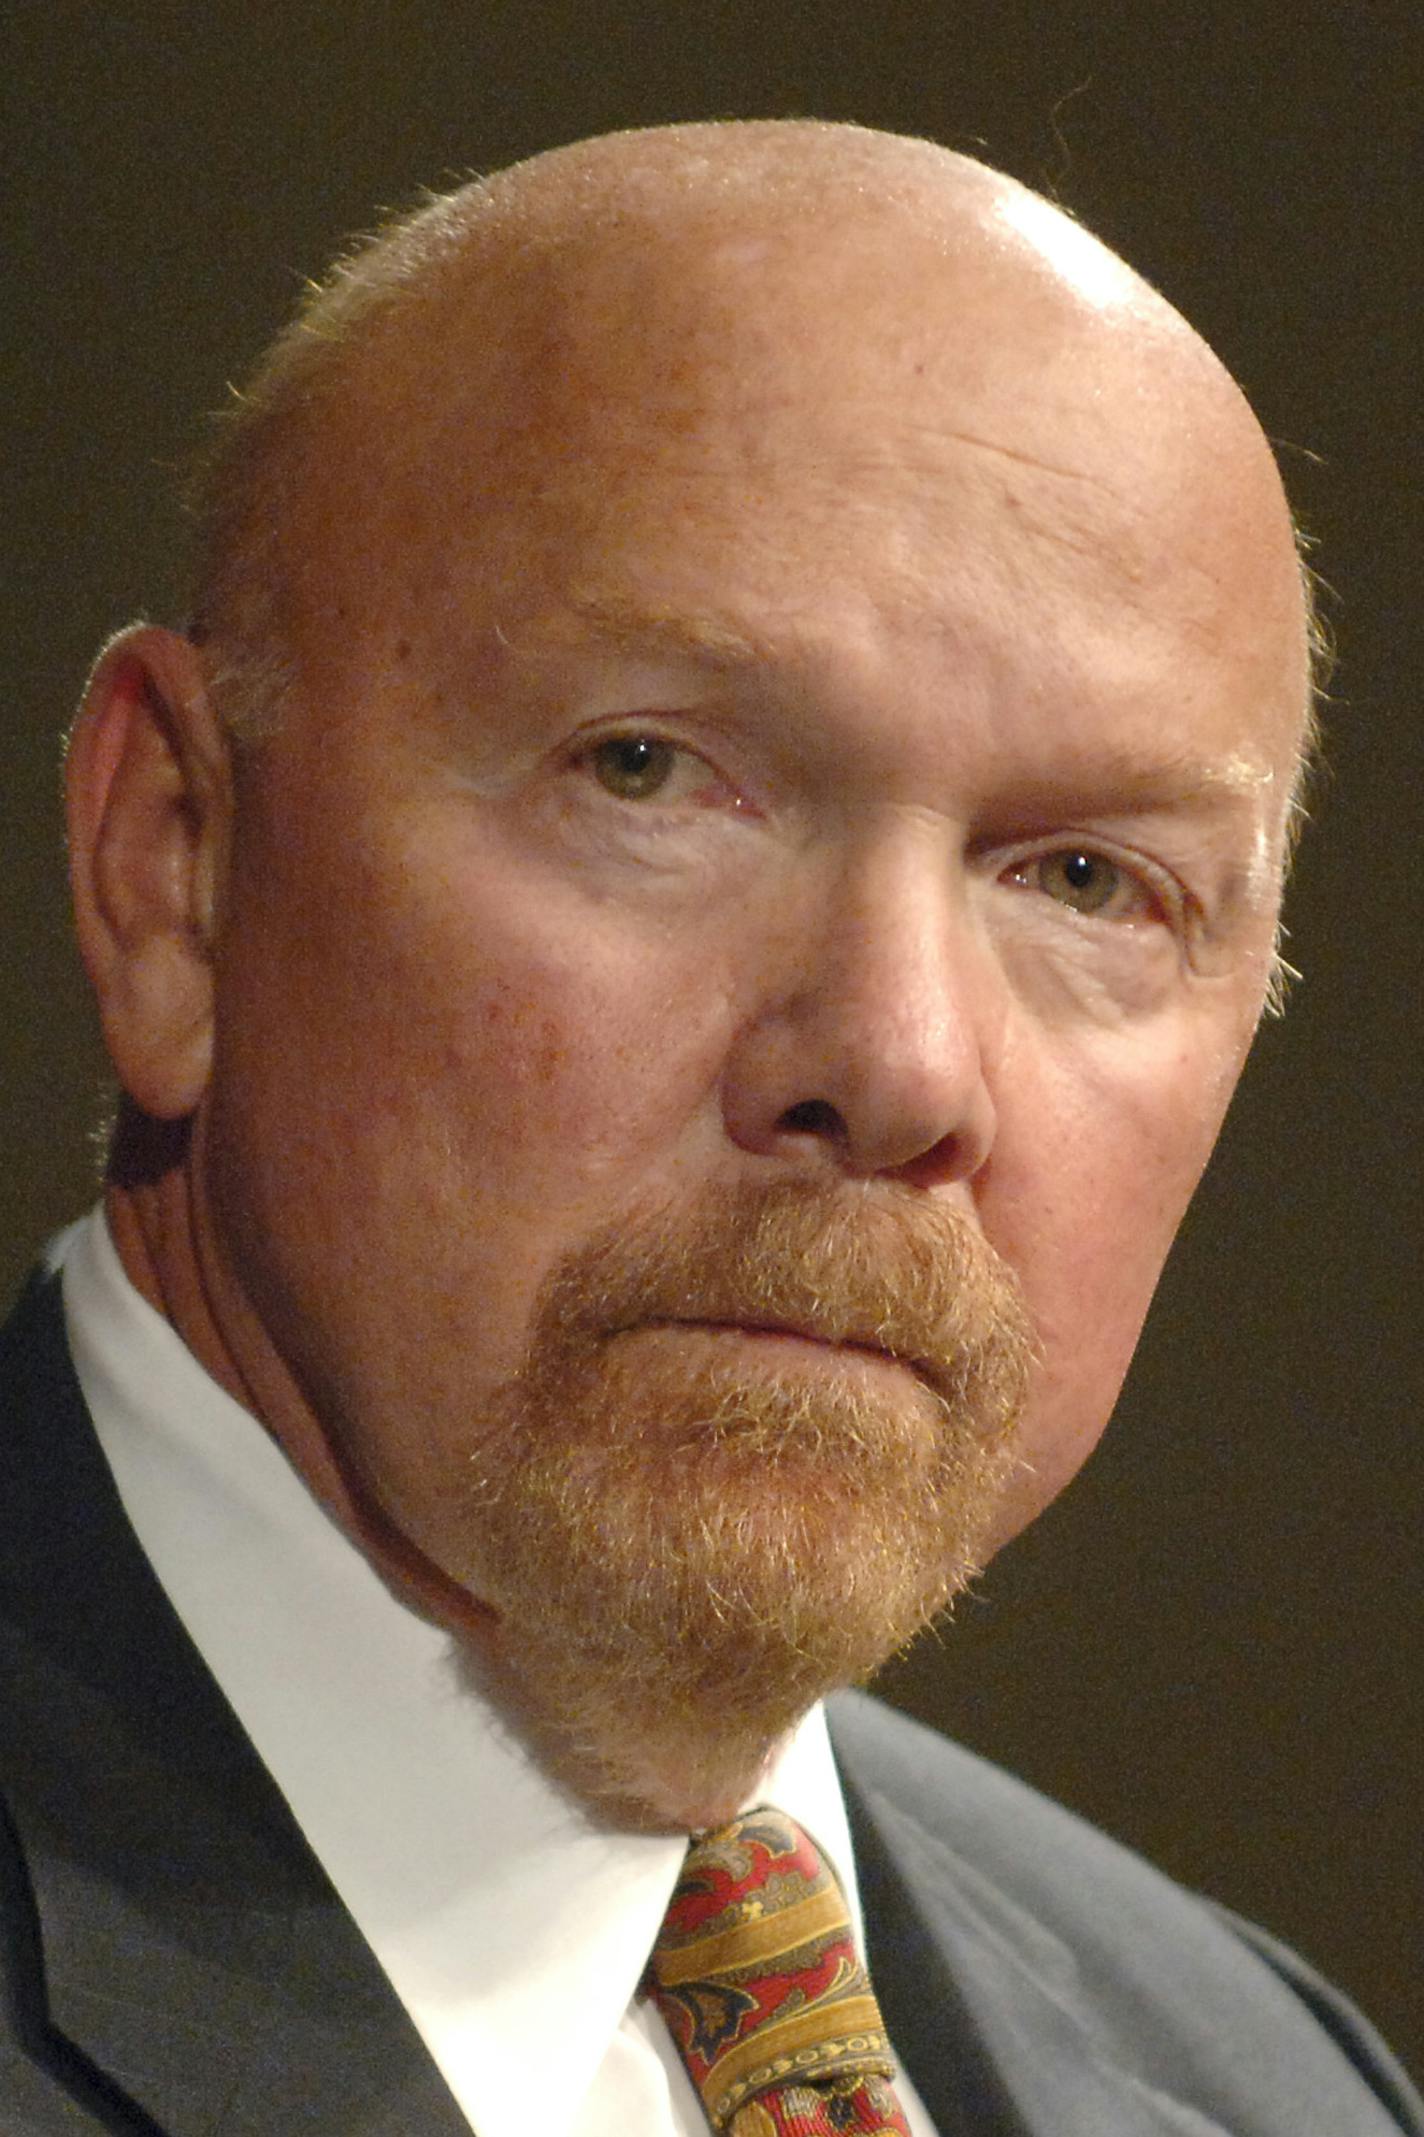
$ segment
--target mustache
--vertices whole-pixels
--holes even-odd
[[[1014,1275],[959,1208],[881,1183],[851,1184],[794,1179],[724,1186],[704,1193],[691,1209],[668,1208],[619,1223],[585,1244],[551,1279],[540,1320],[583,1348],[658,1323],[726,1324],[791,1332],[823,1342],[877,1351],[908,1366],[948,1405],[981,1404],[992,1383],[995,1410],[1018,1409],[1035,1343]]]

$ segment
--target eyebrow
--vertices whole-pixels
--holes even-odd
[[[1059,810],[1079,799],[1096,814],[1104,813],[1097,797],[1110,788],[1114,795],[1113,815],[1186,808],[1205,815],[1250,801],[1275,784],[1277,774],[1268,762],[1242,748],[1216,758],[1174,751],[1149,759],[1139,750],[1109,748],[1096,755],[1091,766],[1043,771],[1042,808]],[[765,664],[787,653],[787,637],[757,636],[713,611],[660,604],[574,586],[565,591],[555,612],[535,619],[521,635],[525,643],[558,645],[575,636],[590,635],[614,651],[691,658],[733,670]]]
[[[1044,781],[1059,795],[1078,784],[1098,790],[1106,786],[1123,799],[1124,811],[1197,803],[1204,807],[1248,801],[1274,786],[1277,775],[1269,763],[1240,749],[1218,759],[1177,753],[1148,761],[1139,751],[1106,748],[1077,781],[1070,766],[1060,778]]]
[[[731,667],[751,666],[771,659],[778,649],[770,638],[758,638],[711,611],[691,611],[679,605],[662,605],[574,587],[563,592],[556,612],[536,619],[519,634],[527,642],[559,644],[576,633],[592,635],[611,649],[689,655]]]

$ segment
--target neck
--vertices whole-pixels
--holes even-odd
[[[194,1125],[149,1120],[125,1108],[116,1134],[103,1198],[108,1226],[124,1272],[143,1298],[166,1319],[209,1376],[269,1431],[315,1497],[401,1599],[423,1616],[465,1637],[488,1635],[489,1611],[432,1564],[395,1528],[342,1458],[339,1436],[317,1415],[257,1315],[210,1224]]]

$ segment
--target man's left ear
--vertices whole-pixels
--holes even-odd
[[[125,1090],[143,1111],[156,1118],[178,1120],[194,1110],[206,1086],[211,1064],[214,1007],[213,948],[229,838],[232,790],[227,742],[204,687],[200,656],[188,638],[142,624],[121,632],[105,647],[94,669],[68,744],[66,790],[71,873],[81,954],[97,996],[106,1046]]]

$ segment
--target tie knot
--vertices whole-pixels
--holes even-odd
[[[879,2010],[853,1946],[844,1893],[808,1836],[782,1812],[761,1808],[693,1842],[668,1909],[652,1961],[655,1995],[716,2128],[723,2131],[757,2095],[817,2086],[823,2099],[879,2091],[893,2070]],[[877,2118],[844,2123],[847,2129],[896,2127]]]

